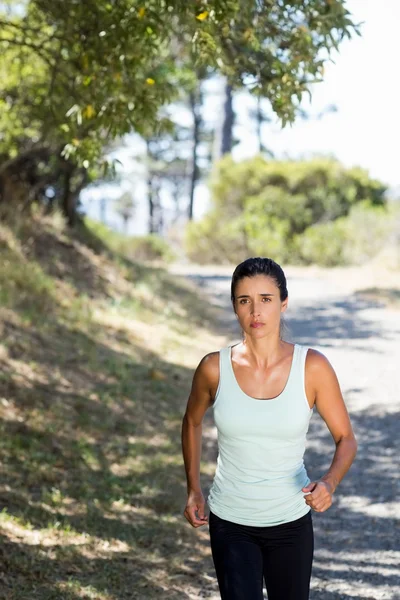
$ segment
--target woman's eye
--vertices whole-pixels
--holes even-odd
[[[239,299],[239,304],[243,304],[248,303],[249,300],[247,299],[241,299],[240,301]],[[270,301],[271,303],[271,298],[267,297],[263,297],[265,298],[262,298],[262,300],[269,303]]]

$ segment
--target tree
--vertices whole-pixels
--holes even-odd
[[[337,160],[321,158],[310,161],[268,161],[259,155],[254,158],[236,164],[230,155],[221,160],[214,172],[212,182],[212,208],[204,218],[187,228],[187,246],[190,257],[199,256],[206,262],[210,260],[234,262],[239,262],[249,255],[272,255],[279,261],[285,262],[300,254],[298,250],[300,237],[311,228],[318,226],[318,231],[339,231],[341,226],[332,224],[349,215],[353,207],[364,202],[373,209],[381,209],[385,207],[386,186],[380,182],[370,178],[367,172],[359,168],[345,169]]]
[[[116,211],[121,217],[123,221],[124,225],[124,232],[127,233],[129,221],[133,218],[135,210],[135,206],[133,198],[131,192],[124,192],[120,197],[115,200],[115,205]]]
[[[233,127],[235,119],[235,114],[233,108],[233,92],[231,84],[226,80],[224,88],[224,96],[225,96],[223,112],[222,138],[221,149],[221,157],[231,152],[233,145]]]
[[[2,54],[0,93],[0,157],[0,202],[14,202],[19,198],[38,201],[36,191],[51,184],[60,191],[59,200],[71,224],[74,220],[77,193],[81,185],[98,174],[103,165],[103,149],[110,140],[133,130],[146,136],[150,127],[158,124],[160,107],[178,97],[182,72],[173,52],[174,40],[181,39],[195,57],[196,64],[223,73],[233,88],[246,86],[270,100],[273,110],[285,123],[294,119],[302,95],[312,83],[321,79],[323,64],[331,50],[356,29],[342,0],[275,1],[213,0],[201,4],[178,0],[147,0],[144,6],[134,0],[89,0],[83,3],[78,0],[29,0],[24,5],[10,1],[9,6],[19,9],[9,12],[0,8],[0,50]],[[53,164],[53,170],[42,170],[37,163],[39,156]],[[78,181],[71,193],[70,185],[72,178]]]
[[[198,182],[204,175],[209,173],[213,159],[212,152],[212,145],[214,137],[214,132],[206,127],[202,114],[204,97],[203,86],[207,78],[207,72],[203,69],[197,69],[196,85],[189,93],[189,102],[193,120],[192,139],[192,153],[190,175],[190,189],[188,209],[188,219],[193,220],[194,200],[195,190]],[[201,151],[205,148],[205,152]]]
[[[256,131],[258,146],[258,152],[261,154],[267,154],[272,157],[272,152],[265,147],[262,140],[262,131],[264,123],[270,123],[272,119],[270,115],[264,110],[263,105],[263,99],[259,94],[256,98],[256,106],[255,110],[250,111],[250,115],[255,122],[256,126]]]
[[[196,88],[189,93],[189,99],[193,122],[192,151],[190,189],[188,211],[188,218],[192,221],[193,215],[194,195],[197,182],[199,177],[198,158],[198,149],[200,141],[200,134],[202,123],[202,119],[201,112],[203,100],[201,86],[201,80],[199,80]]]

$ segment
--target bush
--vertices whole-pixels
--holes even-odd
[[[374,258],[384,247],[393,236],[396,221],[394,217],[394,210],[390,208],[375,206],[368,202],[364,201],[353,207],[347,217],[343,217],[331,222],[314,225],[306,229],[304,233],[298,236],[295,241],[295,246],[299,259],[306,264],[318,264],[322,266],[360,265]]]
[[[294,244],[294,253],[297,254],[298,261],[303,264],[316,264],[328,267],[342,265],[346,264],[346,255],[347,233],[345,218],[341,218],[334,221],[311,226],[302,234],[297,237]]]
[[[353,207],[345,222],[347,230],[347,241],[345,251],[345,259],[347,264],[362,264],[369,261],[377,255],[391,238],[394,231],[395,221],[393,211],[382,207],[373,207],[367,201]]]
[[[176,257],[168,243],[161,237],[155,234],[149,234],[147,235],[134,237],[126,239],[126,253],[133,259],[141,261],[153,261],[172,262]]]
[[[240,231],[240,220],[234,219],[227,223],[225,223],[217,218],[209,218],[207,216],[198,222],[193,221],[187,224],[185,232],[184,245],[186,256],[193,262],[200,264],[229,264],[238,263],[248,257],[246,239],[244,230]]]
[[[151,234],[134,237],[123,234],[110,229],[110,228],[102,223],[90,219],[86,217],[85,222],[87,229],[103,242],[107,246],[113,251],[139,261],[156,261],[171,262],[176,259],[175,255],[169,244],[162,238],[155,234]]]
[[[385,215],[385,187],[381,182],[371,179],[366,171],[358,168],[346,169],[336,160],[323,158],[306,161],[267,161],[260,156],[237,163],[228,155],[222,159],[214,171],[211,182],[212,208],[202,220],[188,225],[185,243],[187,255],[193,261],[204,263],[237,263],[249,256],[256,255],[270,256],[279,262],[308,263],[316,260],[325,265],[344,264],[356,254],[361,262],[369,251],[361,235],[356,231],[359,225],[364,230],[374,221],[373,214]],[[360,212],[351,212],[358,204],[364,207]],[[350,254],[349,238],[354,238],[355,242]],[[341,221],[349,215],[353,214],[349,221]],[[377,213],[366,213],[367,208]],[[379,228],[375,231],[380,240]]]

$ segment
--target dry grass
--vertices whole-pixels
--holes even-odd
[[[148,268],[129,261],[88,230],[81,229],[73,234],[38,216],[13,228],[1,226],[0,237],[2,255],[0,307],[0,458],[2,465],[0,492],[0,527],[1,535],[0,598],[6,600],[94,598],[108,600],[197,597],[197,591],[211,580],[210,574],[198,572],[198,559],[203,555],[212,569],[206,533],[192,530],[182,516],[185,499],[185,480],[180,447],[181,420],[195,364],[211,348],[222,346],[223,340],[206,331],[216,314],[200,300],[192,287],[157,268]]]
[[[150,268],[131,261],[113,244],[90,228],[68,233],[59,220],[36,218],[0,228],[1,269],[0,274],[0,453],[2,476],[0,487],[0,600],[60,600],[186,599],[211,596],[216,587],[206,529],[193,530],[182,517],[186,487],[180,447],[181,420],[194,368],[204,354],[225,344],[223,330],[219,330],[216,310],[188,283],[161,268]],[[369,272],[333,269],[331,275],[348,288],[377,287]],[[205,437],[203,455],[204,484],[209,485],[215,467],[215,441]],[[396,291],[395,283],[384,279],[377,269],[376,282]],[[318,275],[318,269],[307,268],[307,273]]]

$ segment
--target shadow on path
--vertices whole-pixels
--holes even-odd
[[[398,434],[399,412],[392,413],[385,407],[384,396],[374,404],[359,402],[362,397],[372,392],[355,385],[346,390],[346,396],[351,394],[352,421],[359,445],[356,461],[338,489],[333,506],[324,514],[313,513],[316,547],[311,598],[315,600],[345,600],[356,597],[365,600],[391,599],[400,598],[399,540],[400,536],[398,516],[395,511],[400,493],[400,475],[397,462],[400,451],[400,439]],[[388,361],[391,355],[390,349],[399,335],[399,325],[393,322],[390,328],[383,327],[379,317],[384,314],[385,307],[373,298],[362,298],[355,294],[344,297],[332,293],[310,300],[312,293],[307,297],[295,298],[288,310],[286,319],[288,332],[284,338],[301,344],[346,349],[346,341],[351,340],[351,350],[375,354],[384,352],[385,345],[375,345],[376,340],[387,342]],[[329,468],[335,449],[332,438],[324,422],[315,411],[311,422],[305,461],[310,477],[317,480]],[[240,338],[230,304],[229,277],[219,275],[214,277],[197,275],[192,278],[211,294],[214,302],[221,312],[220,329],[229,339]],[[210,432],[204,440],[204,459],[215,463],[217,451],[211,411],[206,417],[206,424],[211,425]],[[212,478],[204,478],[204,491],[207,495]],[[372,356],[371,367],[375,364]]]
[[[359,298],[356,293],[344,298],[332,295],[321,298],[316,298],[315,301],[296,299],[294,305],[290,304],[287,312],[285,321],[287,329],[286,339],[292,339],[301,344],[327,346],[336,345],[337,340],[360,340],[362,349],[366,349],[365,341],[373,337],[382,337],[386,336],[379,324],[364,317],[364,312],[373,309],[385,309],[384,305],[376,300]],[[217,329],[216,333],[231,337],[240,338],[240,334],[230,301],[230,285],[231,277],[223,275],[205,275],[196,274],[186,276],[198,285],[200,289],[206,293],[207,297],[211,297],[212,303],[219,309]],[[370,351],[376,351],[371,347]]]

